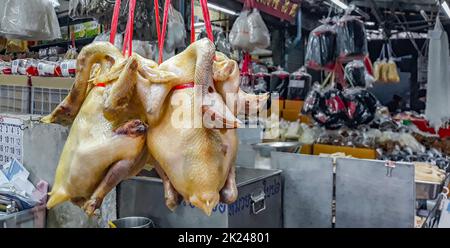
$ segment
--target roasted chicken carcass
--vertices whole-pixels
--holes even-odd
[[[151,154],[159,164],[155,166],[163,179],[166,192],[166,204],[171,210],[176,207],[180,198],[178,194],[186,201],[201,209],[208,215],[220,200],[225,203],[233,203],[237,197],[237,191],[235,179],[235,162],[238,146],[238,139],[234,124],[224,126],[222,117],[227,115],[226,111],[235,116],[247,106],[252,105],[259,109],[267,101],[268,95],[256,96],[247,94],[239,89],[240,73],[236,62],[227,58],[222,54],[212,52],[203,54],[209,54],[209,58],[204,58],[208,65],[195,67],[194,88],[185,88],[174,91],[169,95],[162,118],[150,128],[147,134],[147,145]],[[202,85],[208,85],[208,93],[219,98],[224,102],[228,99],[227,105],[221,105],[213,111],[219,111],[219,118],[215,118],[215,112],[211,115],[206,111],[199,110],[196,103],[197,97],[206,93],[197,87]],[[181,57],[175,57],[159,66],[160,70],[172,70],[171,65],[179,63],[189,63],[189,60],[177,60]],[[201,126],[196,126],[196,120],[204,121]],[[206,82],[197,82],[196,79],[204,79]],[[190,78],[184,80],[189,83]]]
[[[137,85],[142,84],[147,85],[149,75],[141,76],[142,67],[146,68],[145,73],[152,73],[152,82],[164,83],[167,88],[173,87],[175,76],[168,73],[160,73],[150,68],[158,66],[153,62],[134,55],[127,59],[123,58],[120,52],[113,46],[108,43],[97,43],[86,47],[80,53],[77,63],[77,75],[73,88],[65,100],[49,115],[41,120],[46,123],[72,124],[71,130],[60,159],[54,183],[47,206],[51,208],[58,204],[69,200],[83,208],[89,216],[100,206],[104,197],[121,181],[140,172],[149,159],[149,155],[145,148],[146,133],[148,126],[145,122],[147,117],[140,99],[136,97]],[[94,64],[100,64],[98,76],[90,80],[91,71]]]
[[[153,165],[163,180],[166,193],[166,203],[170,209],[174,209],[182,198],[209,213],[221,199],[224,203],[232,203],[237,197],[234,170],[234,164],[238,143],[235,129],[240,123],[236,117],[239,109],[234,106],[244,102],[264,102],[266,98],[246,94],[239,89],[239,71],[237,63],[216,52],[213,45],[209,40],[205,39],[194,43],[183,52],[159,66],[154,62],[135,55],[125,59],[117,49],[107,43],[97,43],[84,48],[79,56],[77,66],[77,77],[73,88],[68,97],[48,116],[41,120],[46,123],[73,124],[59,163],[53,188],[47,206],[50,208],[64,201],[71,201],[85,209],[88,214],[92,214],[100,205],[106,194],[125,178],[136,175],[148,161]],[[180,114],[189,116],[188,121],[200,119],[200,126],[185,126],[176,117]],[[94,63],[100,65],[95,77],[90,77]],[[174,90],[175,85],[195,85],[194,89],[185,86]],[[184,99],[186,104],[179,105],[173,104],[178,99]],[[232,100],[226,103],[229,93]]]

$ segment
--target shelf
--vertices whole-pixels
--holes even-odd
[[[92,18],[87,18],[75,19],[71,19],[68,15],[65,15],[58,17],[58,20],[61,27],[66,26],[80,24],[86,22],[92,21],[96,19]]]
[[[24,75],[8,75],[0,74],[0,85],[7,85],[24,86],[28,86],[28,80],[29,80],[28,76]]]
[[[75,79],[74,78],[54,77],[45,77],[31,76],[31,82],[33,87],[51,88],[60,89],[71,89]],[[29,77],[24,75],[6,75],[0,74],[0,85],[7,85],[24,86],[28,86]]]
[[[56,42],[53,42],[46,44],[39,45],[30,47],[29,50],[34,51],[38,51],[39,49],[51,47],[56,46],[58,46],[66,48],[70,45],[71,45],[71,41],[60,41]],[[84,46],[93,42],[95,38],[96,37],[93,37],[89,38],[85,38],[76,40],[75,43],[77,47],[80,46]]]

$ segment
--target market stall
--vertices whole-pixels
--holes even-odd
[[[31,3],[21,0],[0,2],[0,9],[8,10],[0,14],[0,227],[154,227],[209,227],[396,228],[427,228],[448,227],[448,212],[450,139],[448,107],[450,103],[447,29],[449,24],[450,10],[446,1],[398,1],[395,5],[385,1],[332,1],[184,0],[117,0],[113,1],[41,0]]]

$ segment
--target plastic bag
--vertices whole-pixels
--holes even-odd
[[[361,59],[368,54],[368,47],[366,31],[363,23],[358,17],[354,16],[344,16],[337,22],[336,27],[337,38],[336,39],[337,43],[336,48],[337,48],[338,58],[342,61],[347,61],[355,59]]]
[[[312,87],[311,91],[310,91],[305,99],[302,111],[303,114],[307,114],[312,112],[318,110],[319,106],[320,99],[321,95],[321,87],[319,83],[315,83]]]
[[[368,73],[363,62],[358,60],[356,60],[347,64],[344,71],[346,80],[351,86],[356,87],[360,87],[365,88],[367,85],[366,81],[366,77]]]
[[[56,62],[46,61],[41,60],[38,63],[37,69],[39,77],[40,76],[59,77],[62,75],[60,64]]]
[[[78,53],[76,48],[72,47],[70,47],[66,53],[64,57],[64,60],[68,60],[75,59],[78,57]]]
[[[390,60],[385,67],[386,72],[387,76],[387,82],[392,83],[398,83],[400,82],[400,78],[398,72],[397,66],[395,62],[392,60]]]
[[[114,6],[114,1],[96,0],[69,0],[69,15],[72,19],[93,18],[99,18],[103,16],[112,14]]]
[[[0,60],[0,74],[4,74],[8,75],[12,74],[11,62],[7,62],[3,61]]]
[[[239,16],[236,20],[231,30],[229,39],[231,44],[234,49],[241,49],[247,51],[251,51],[253,48],[250,42],[249,28],[248,23],[248,19],[249,11],[245,10],[241,12]]]
[[[230,58],[231,54],[231,45],[226,35],[222,30],[216,29],[213,28],[213,32],[214,40],[216,46],[216,50],[223,53]],[[207,38],[207,36],[206,29],[202,29],[202,30],[199,35],[198,39]]]
[[[299,139],[300,137],[300,131],[301,129],[300,122],[298,121],[294,122],[290,122],[288,126],[287,130],[285,134],[285,138],[288,139]]]
[[[107,33],[102,33],[96,36],[96,37],[93,42],[109,42],[110,38],[110,32],[105,32]],[[118,49],[122,49],[123,45],[123,34],[116,34],[114,44],[114,46],[118,48]]]
[[[281,100],[283,100],[287,99],[288,93],[289,82],[289,78],[290,74],[279,67],[277,70],[271,73],[270,88],[270,92],[274,93],[274,91],[278,93]]]
[[[57,16],[54,8],[52,4],[49,0],[36,0],[32,1],[22,0],[6,0],[0,5],[0,9],[8,10],[0,14],[0,34],[1,34],[10,39],[33,40],[52,40],[61,38],[60,28]]]
[[[332,25],[327,24],[323,24],[312,31],[309,37],[306,53],[305,60],[306,65],[311,69],[320,70],[324,69],[329,70],[333,70],[336,59],[336,33]]]
[[[64,77],[75,77],[76,71],[76,66],[77,60],[75,59],[69,59],[61,62],[60,66],[61,68],[61,75]]]
[[[153,47],[150,43],[149,41],[144,41],[134,40],[132,41],[133,45],[133,52],[145,58],[151,59],[153,56]]]
[[[328,129],[338,129],[344,125],[346,120],[345,115],[346,111],[346,107],[345,98],[341,91],[335,89],[331,89],[325,91],[322,95],[319,102],[319,107],[317,111],[313,111],[312,117],[322,126],[324,126]]]
[[[254,75],[254,93],[257,94],[261,94],[269,92],[270,80],[271,77],[270,74],[261,72]]]
[[[377,100],[370,92],[356,88],[345,89],[344,93],[346,108],[346,123],[348,127],[354,128],[364,124],[368,124],[374,120],[377,107]]]
[[[288,94],[287,99],[290,100],[305,100],[306,96],[310,89],[311,85],[312,77],[306,72],[306,68],[302,67],[297,71],[291,74],[288,89]]]
[[[249,42],[254,46],[259,48],[264,49],[270,46],[270,33],[259,12],[257,9],[253,9],[252,13],[247,17],[247,20],[249,28]]]
[[[167,49],[167,51],[171,51],[185,46],[186,34],[185,26],[183,18],[181,14],[181,13],[174,9],[172,5],[170,5],[169,10],[168,28],[167,37],[165,43],[165,45]]]

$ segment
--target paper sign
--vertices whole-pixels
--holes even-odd
[[[22,120],[15,118],[4,117],[0,116],[0,166],[16,158],[18,162],[23,163],[23,126],[24,124]]]

